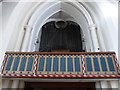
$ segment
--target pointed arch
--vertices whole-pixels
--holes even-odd
[[[45,23],[49,18],[50,17],[56,13],[60,11],[62,11],[68,14],[75,19],[75,20],[81,27],[84,31],[83,30],[84,34],[85,35],[88,37],[85,37],[86,41],[89,43],[87,47],[90,49],[92,49],[92,45],[91,41],[92,43],[91,39],[89,30],[88,30],[90,25],[94,24],[93,23],[92,17],[90,15],[84,7],[79,5],[81,3],[69,2],[64,2],[58,1],[60,2],[52,2],[45,5],[44,6],[44,7],[41,6],[37,9],[31,17],[28,23],[28,25],[32,26],[33,28],[31,35],[29,46],[28,51],[33,51],[35,49],[34,44],[34,42],[37,38],[40,31],[39,31],[43,24],[44,25]],[[80,15],[82,17],[80,17],[76,15]],[[46,6],[46,9],[43,10],[43,7],[44,9]],[[41,13],[42,10],[44,12]],[[84,24],[83,26],[83,22],[84,20]],[[70,11],[72,10],[73,12]],[[82,24],[81,22],[82,20]]]

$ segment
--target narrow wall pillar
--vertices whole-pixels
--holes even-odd
[[[118,86],[119,82],[118,80],[112,80],[114,81],[110,81],[112,90],[118,90]]]
[[[27,25],[24,27],[25,33],[24,38],[23,38],[22,51],[26,51],[28,46],[28,41],[29,43],[30,36],[32,29],[33,28]]]
[[[102,90],[110,90],[111,87],[110,86],[106,80],[105,81],[101,81],[101,86]]]
[[[120,79],[118,82],[118,90],[120,90]]]
[[[90,27],[90,30],[91,36],[94,49],[95,52],[99,52],[100,51],[99,42],[98,44],[98,39],[96,31],[97,29],[96,30],[96,25],[94,24],[92,25],[90,25],[89,29]]]
[[[11,88],[14,90],[17,90],[19,85],[19,80],[13,80]]]
[[[2,77],[0,77],[0,90],[2,90]]]
[[[10,80],[7,79],[3,79],[2,82],[2,87],[3,89],[10,88]]]
[[[98,82],[95,83],[96,89],[97,90],[99,90],[101,88],[101,84],[99,80]]]
[[[20,89],[24,89],[24,84],[25,86],[24,81],[19,81],[19,87]]]

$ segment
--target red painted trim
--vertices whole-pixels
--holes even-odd
[[[37,64],[38,64],[38,58],[40,57],[36,55],[34,55],[34,64],[33,64],[33,69],[32,70],[34,71],[33,73],[35,73],[35,74],[37,73]],[[37,63],[36,62],[37,62]],[[35,65],[36,64],[36,65]],[[35,69],[36,68],[36,69]],[[35,71],[34,70],[35,70]]]
[[[38,55],[36,67],[35,74],[37,74],[38,68],[38,63],[39,57]]]
[[[44,74],[34,75],[36,76],[32,75],[29,75],[25,74],[27,75],[22,75],[18,76],[14,74],[15,75],[7,74],[5,76],[5,74],[1,77],[6,78],[42,78],[46,79],[44,78],[54,79],[52,78],[58,79],[63,78],[64,79],[68,78],[73,79],[93,79],[104,78],[108,79],[106,78],[120,78],[120,75],[113,75],[115,76],[111,75],[86,75],[72,74],[65,74],[67,75],[63,74],[55,74],[57,75],[53,74],[49,74],[48,76],[48,74],[42,75]],[[74,76],[73,77],[73,75],[74,75]]]
[[[117,58],[115,54],[112,54],[113,59],[116,67],[118,71],[119,70],[119,64],[117,63]],[[118,64],[116,65],[116,64]],[[118,66],[117,66],[118,65]]]
[[[2,73],[3,73],[6,63],[8,59],[8,55],[6,53],[5,59],[3,60],[5,60],[3,64]]]
[[[86,60],[86,55],[84,55],[84,64],[85,72],[87,75],[87,71]]]

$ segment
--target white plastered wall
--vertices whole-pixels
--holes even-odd
[[[22,41],[21,35],[22,36],[24,32],[24,27],[28,20],[30,16],[34,11],[35,8],[37,8],[37,5],[41,3],[36,2],[30,3],[24,2],[23,4],[23,1],[20,5],[20,2],[13,11],[8,19],[9,24],[6,24],[6,29],[5,29],[4,29],[4,32],[2,32],[3,37],[3,41],[6,41],[2,43],[3,45],[3,52],[2,56],[4,56],[4,52],[11,50],[12,51],[14,50],[19,51],[21,47],[21,45],[20,41]],[[94,17],[96,17],[96,22],[98,29],[99,30],[100,30],[104,39],[105,40],[103,40],[105,44],[104,43],[105,48],[104,49],[108,51],[111,50],[111,51],[115,51],[117,54],[117,46],[118,48],[117,44],[118,42],[117,40],[117,36],[116,34],[118,30],[119,29],[115,28],[117,26],[113,26],[118,24],[116,22],[115,24],[115,20],[118,20],[113,17],[112,16],[108,23],[104,16],[100,15],[100,13],[96,12],[91,10],[93,14]],[[113,24],[114,23],[112,27],[109,27],[109,28],[105,26],[105,22],[106,23],[111,25],[110,21],[111,21],[114,20]],[[100,5],[92,4],[94,8],[95,6],[96,5],[96,8],[97,6],[99,10],[97,11],[101,11]],[[81,23],[79,19],[80,18],[76,18],[76,22],[80,24],[81,26],[82,27],[84,26],[79,23]],[[93,9],[90,7],[89,8],[89,4],[85,4],[88,5],[89,9]],[[111,41],[112,39],[113,44],[108,44],[112,42]],[[108,33],[110,30],[111,32],[110,34]],[[85,25],[83,30],[84,30],[86,25]],[[36,27],[38,31],[39,26],[38,28]],[[113,38],[111,39],[109,40],[109,38]],[[44,20],[43,25],[45,22]],[[112,32],[112,30],[113,30],[115,31]],[[67,13],[71,14],[68,12],[67,12]],[[5,33],[5,30],[7,31]],[[13,34],[14,31],[14,36]],[[98,20],[97,18],[98,16]],[[102,27],[103,26],[105,27]],[[112,34],[113,33],[115,34]],[[107,37],[108,36],[110,37]],[[7,37],[9,38],[6,38]],[[3,60],[3,57],[2,58]]]
[[[1,62],[3,59],[4,53],[7,51],[21,51],[22,49],[21,45],[22,45],[23,38],[22,38],[24,35],[24,27],[27,23],[31,17],[31,15],[35,14],[35,10],[40,6],[44,8],[40,11],[43,12],[45,8],[43,2],[34,2],[30,3],[26,2],[22,2],[18,4],[17,4],[13,11],[12,9],[11,12],[11,13],[8,19],[8,20],[5,21],[9,23],[5,25],[4,33],[3,31],[2,34],[3,36],[2,41],[3,39],[2,46],[2,53]],[[104,46],[106,47],[102,48],[106,50],[104,51],[115,51],[117,54],[118,50],[117,46],[118,40],[116,39],[118,39],[116,34],[118,31],[117,27],[116,29],[117,22],[117,18],[115,18],[116,16],[115,17],[111,16],[108,19],[105,15],[106,15],[101,7],[102,6],[98,3],[92,4],[92,7],[89,7],[89,3],[87,4],[85,3],[87,7],[88,4],[88,7],[93,17],[96,17],[94,18],[95,22],[95,25],[96,23],[99,31],[100,29],[101,34],[100,36],[98,31],[99,38],[99,42],[103,42],[105,43]],[[35,23],[28,24],[33,28],[32,32],[36,27],[37,29],[35,30],[40,30],[41,27],[46,21],[51,15],[55,14],[54,9],[53,11],[54,12],[50,14],[50,16],[46,17],[43,18],[43,21],[40,26],[37,27],[37,23],[42,19],[38,17],[37,18],[33,18],[33,20],[34,21],[30,20]],[[82,19],[77,18],[73,13],[70,13],[65,5],[64,6],[68,14],[72,14],[72,17],[74,17],[77,23],[78,23],[83,27],[87,26],[87,24],[84,26],[80,24],[83,24],[79,21]],[[97,7],[97,11],[100,11],[105,14],[104,15],[93,10],[92,9],[96,7]],[[31,51],[31,48],[29,48],[33,46],[29,46],[28,49],[28,51]],[[34,37],[33,41],[34,41],[37,35],[36,33],[36,36],[32,36]],[[103,40],[100,40],[102,34],[103,38]],[[60,10],[59,9],[57,6],[58,10],[55,10],[56,12]],[[32,39],[33,38],[29,39],[32,40]],[[50,2],[48,5],[49,6]],[[4,13],[3,14],[4,16]],[[38,15],[39,17],[39,14]],[[110,37],[107,37],[108,36]]]

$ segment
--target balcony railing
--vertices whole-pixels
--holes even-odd
[[[114,52],[6,52],[2,67],[2,76],[6,78],[8,77],[17,78],[32,78],[30,77],[37,78],[120,78],[119,71],[119,66]]]

